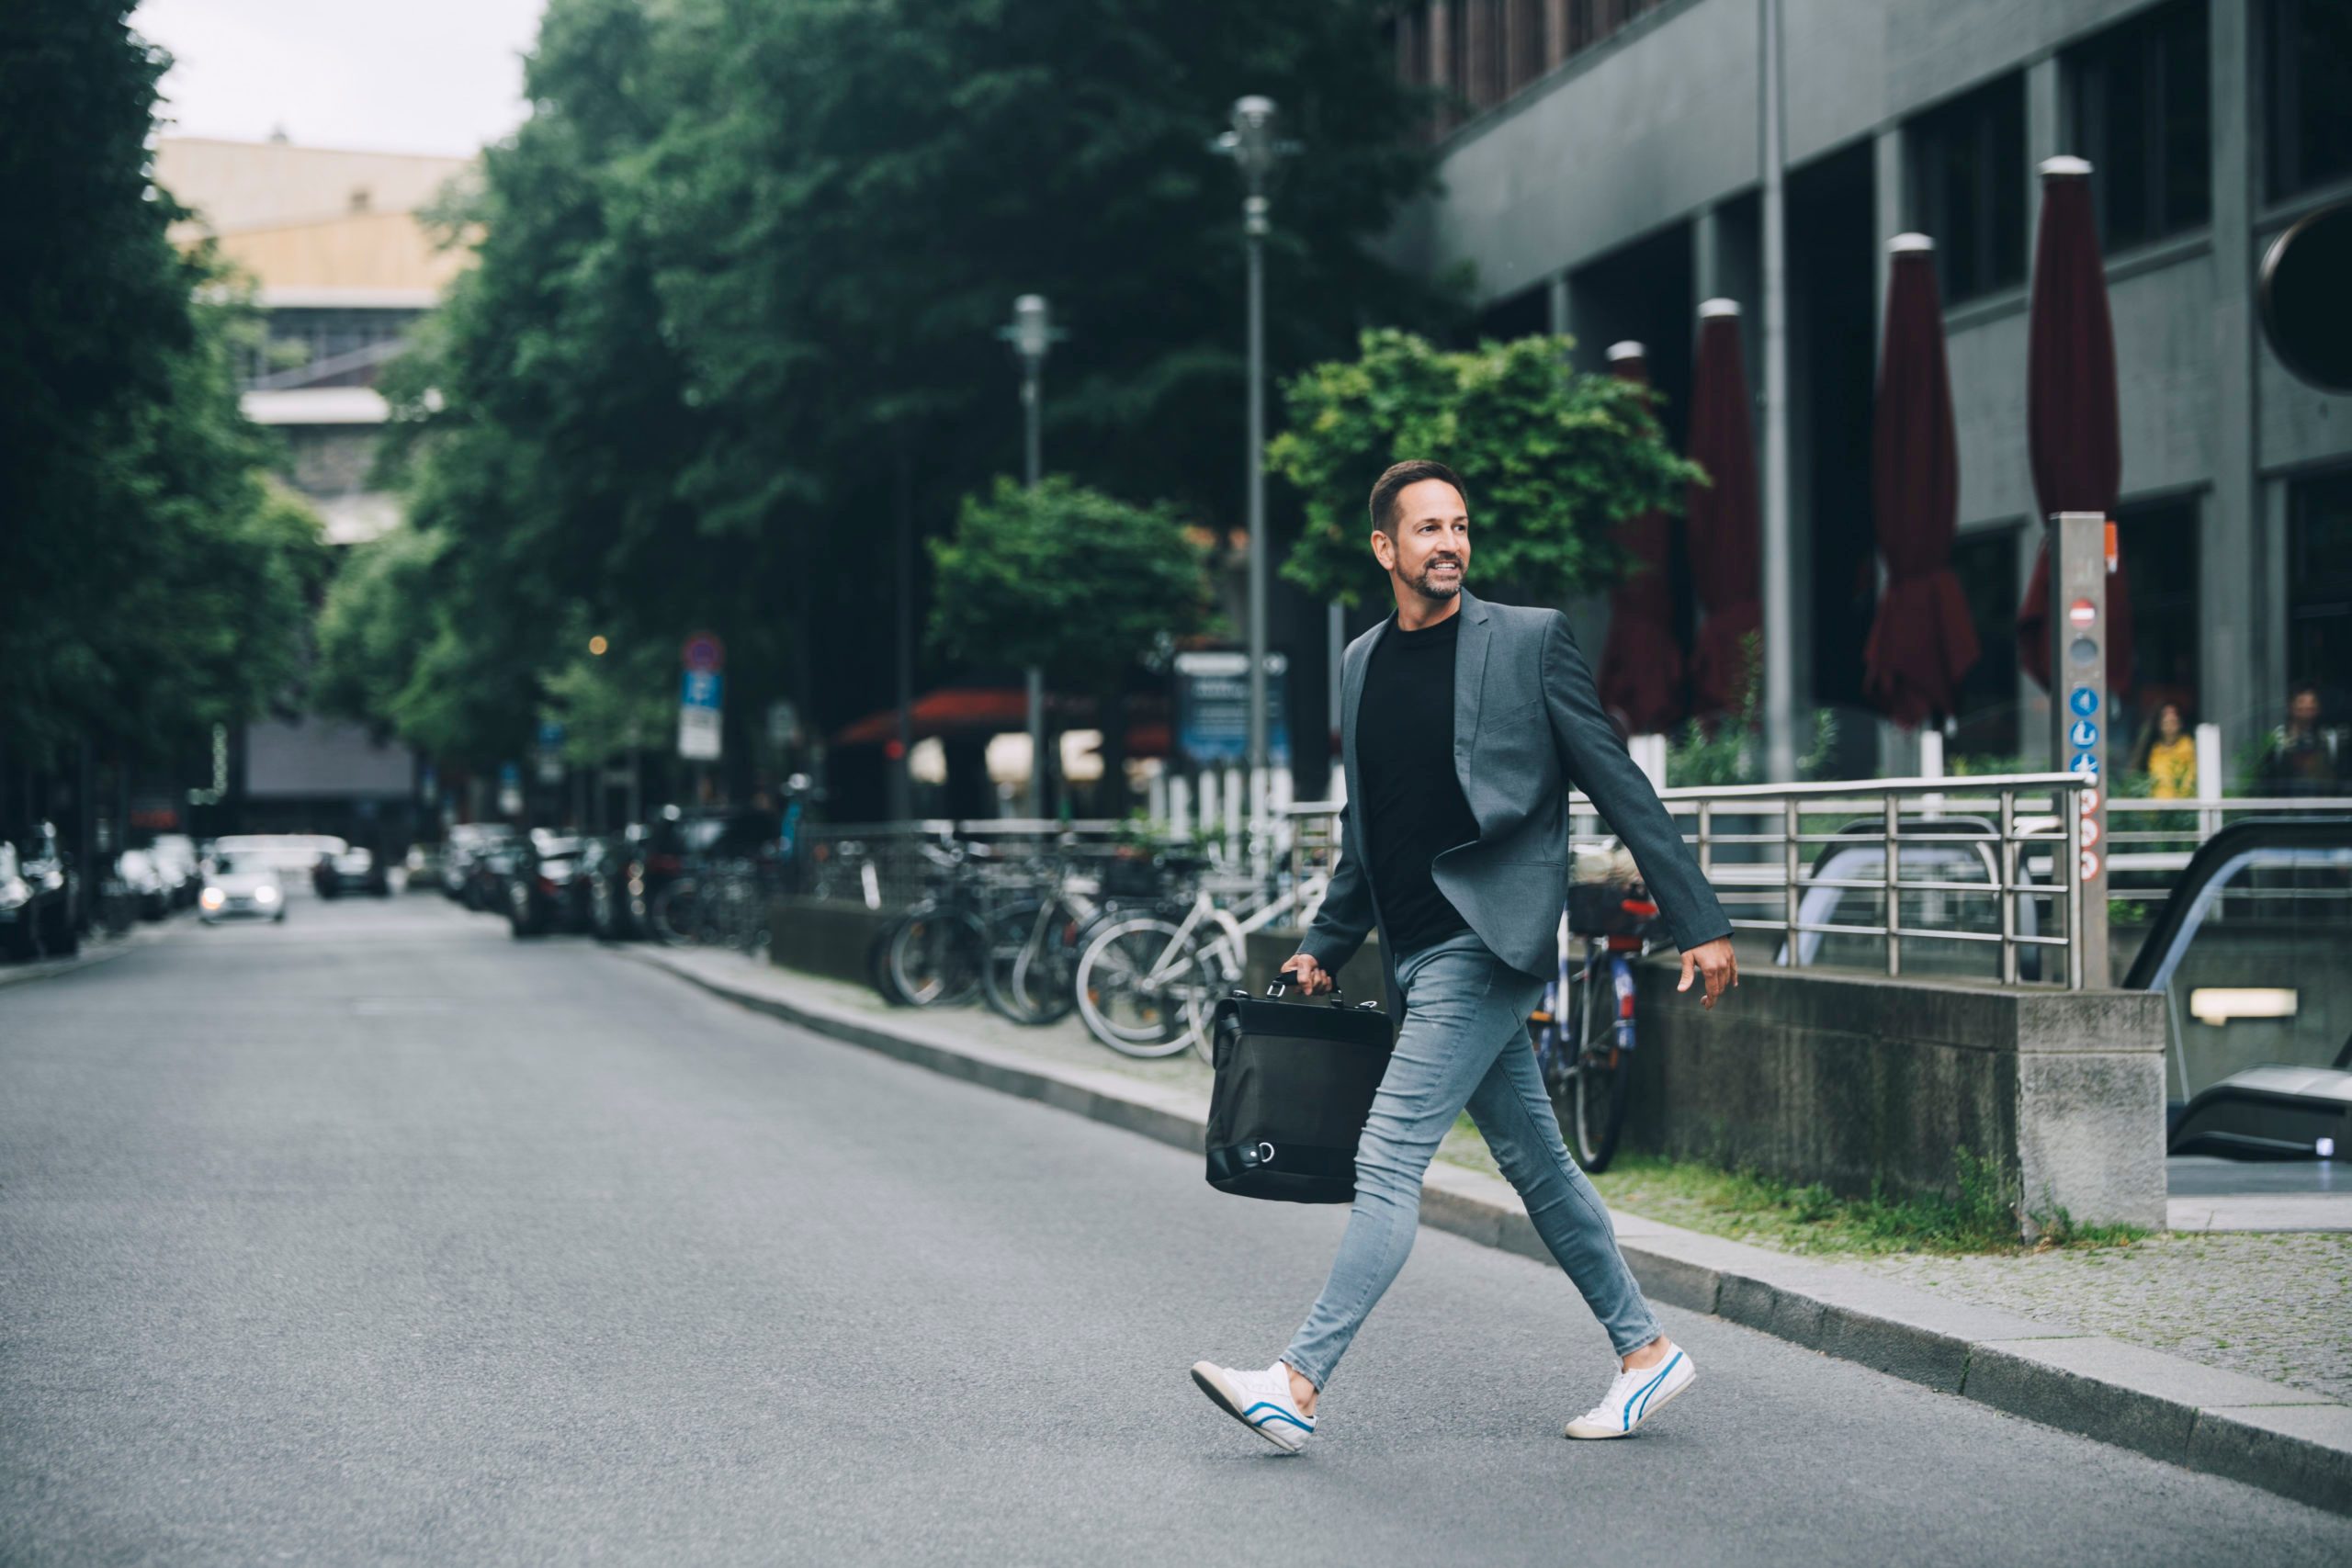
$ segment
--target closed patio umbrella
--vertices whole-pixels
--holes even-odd
[[[1605,709],[1631,733],[1660,732],[1683,716],[1684,660],[1673,629],[1673,604],[1668,576],[1669,525],[1665,513],[1653,508],[1621,521],[1613,531],[1614,541],[1631,560],[1629,575],[1611,591],[1609,629],[1600,666],[1597,688]],[[1623,342],[1610,347],[1608,356],[1614,375],[1646,388],[1648,381],[1645,347],[1639,343]]]
[[[2034,266],[2029,329],[2028,425],[2034,489],[2043,518],[2059,512],[2089,512],[2112,519],[2120,487],[2118,391],[2112,329],[2088,182],[2092,165],[2079,158],[2062,156],[2042,163],[2043,204]],[[2050,567],[2046,537],[2016,621],[2020,662],[2045,689],[2050,686]],[[2132,660],[2132,623],[2125,574],[2120,562],[2107,581],[2108,684],[2113,693],[2127,692]]]
[[[1750,417],[1751,395],[1744,367],[1738,304],[1725,298],[1702,301],[1693,383],[1689,456],[1713,481],[1689,487],[1685,524],[1694,592],[1705,615],[1696,637],[1691,673],[1691,707],[1699,714],[1717,714],[1736,709],[1745,696],[1747,670],[1743,639],[1760,631],[1760,546],[1756,453]]]
[[[1957,449],[1932,240],[1917,233],[1894,239],[1884,344],[1875,409],[1871,461],[1873,526],[1889,577],[1865,648],[1865,694],[1872,704],[1905,728],[1955,711],[1959,683],[1982,653],[1961,586],[1951,567],[1958,500]]]

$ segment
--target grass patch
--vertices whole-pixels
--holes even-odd
[[[1651,1156],[1623,1156],[1593,1182],[1611,1207],[1702,1232],[1799,1253],[1880,1255],[1908,1252],[1952,1255],[2127,1246],[2145,1238],[2147,1232],[2132,1226],[2080,1226],[2062,1208],[2034,1214],[2041,1234],[2033,1244],[2022,1241],[2015,1211],[1992,1165],[1961,1151],[1957,1195],[1840,1197],[1820,1184],[1799,1185],[1774,1177]]]

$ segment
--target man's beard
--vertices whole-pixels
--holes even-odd
[[[1441,601],[1450,599],[1459,594],[1466,570],[1458,570],[1443,579],[1432,580],[1438,566],[1450,563],[1460,569],[1462,563],[1446,557],[1433,557],[1424,567],[1419,576],[1407,576],[1407,585],[1425,598]]]

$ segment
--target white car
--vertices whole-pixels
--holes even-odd
[[[207,926],[225,919],[265,919],[282,923],[286,917],[285,897],[277,871],[257,855],[223,853],[216,847],[198,900],[199,918]]]
[[[343,838],[322,834],[284,833],[229,835],[213,840],[213,853],[233,856],[257,869],[265,865],[280,875],[281,882],[307,886],[311,872],[322,856],[343,856],[351,847]]]

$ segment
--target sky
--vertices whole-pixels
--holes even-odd
[[[296,144],[344,149],[466,154],[509,133],[524,118],[520,57],[531,46],[546,0],[144,0],[131,17],[132,28],[172,52],[176,62],[163,83],[164,134],[260,141],[280,127]]]

